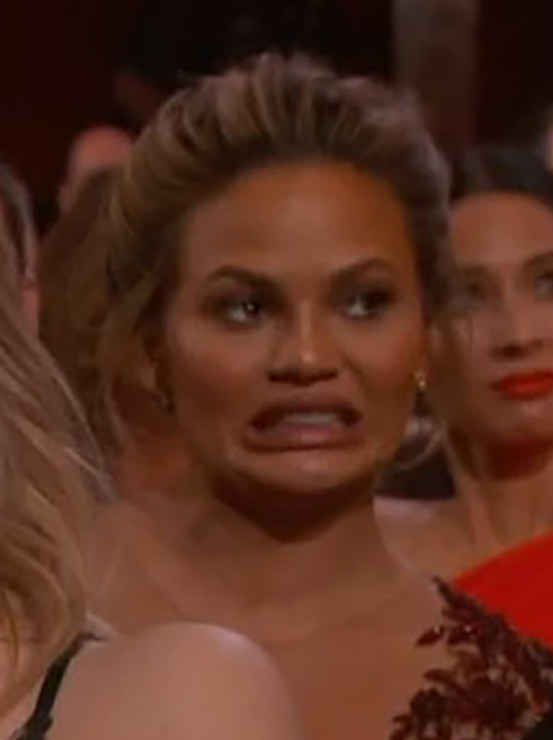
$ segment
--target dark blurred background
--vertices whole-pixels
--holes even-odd
[[[217,0],[160,0],[154,3],[141,0],[10,0],[0,9],[0,151],[15,165],[32,189],[42,223],[48,220],[70,140],[79,130],[97,123],[113,123],[137,129],[141,125],[124,95],[129,95],[127,73],[140,77],[159,91],[167,92],[175,85],[176,66],[186,76],[218,67],[227,59],[265,45],[289,48],[305,44],[346,70],[397,78],[403,50],[396,45],[414,46],[403,60],[403,76],[408,83],[414,59],[421,54],[427,60],[413,76],[426,90],[432,124],[439,138],[466,143],[502,138],[541,105],[553,102],[553,72],[551,63],[553,4],[550,0],[438,0],[437,8],[454,10],[434,25],[421,26],[427,38],[418,38],[417,22],[425,13],[434,12],[428,0],[320,0],[304,3],[300,0],[221,1]],[[463,70],[463,52],[474,58],[474,73],[456,112],[447,100],[449,69],[439,62],[452,46],[469,43],[454,28],[469,6],[477,13],[472,50],[460,49],[457,67]],[[442,34],[441,27],[450,22],[451,28]]]

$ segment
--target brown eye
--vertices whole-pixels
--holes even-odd
[[[219,317],[227,323],[239,326],[246,326],[258,323],[263,316],[265,311],[261,301],[253,297],[243,298],[232,298],[228,297],[218,301],[216,305],[216,312]]]
[[[537,277],[534,285],[536,294],[539,298],[548,299],[553,299],[553,272],[545,272]]]
[[[452,290],[449,301],[449,305],[452,310],[459,313],[467,313],[479,307],[486,299],[486,295],[485,286],[477,281],[460,281]]]
[[[375,318],[381,315],[392,303],[394,299],[394,294],[390,289],[378,288],[376,289],[363,289],[355,292],[348,298],[344,306],[343,311],[346,316],[353,319],[364,319]]]

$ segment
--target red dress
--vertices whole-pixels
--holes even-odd
[[[456,579],[455,584],[457,588],[478,601],[489,611],[502,614],[516,628],[523,634],[553,646],[553,534],[548,534],[504,553],[465,573]]]

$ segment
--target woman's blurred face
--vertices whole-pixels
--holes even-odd
[[[185,439],[209,480],[224,483],[226,491],[263,491],[304,500],[306,496],[340,491],[371,480],[378,465],[395,451],[413,402],[414,376],[422,361],[424,331],[415,257],[401,204],[387,185],[342,163],[270,166],[242,176],[216,197],[196,208],[183,232],[180,285],[168,310],[165,331],[165,375]]]
[[[491,193],[466,197],[452,211],[452,245],[460,273],[449,311],[444,313],[432,334],[430,389],[438,411],[452,430],[476,440],[483,440],[493,445],[534,443],[553,440],[553,211],[536,199],[522,194]]]

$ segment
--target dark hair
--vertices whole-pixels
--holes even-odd
[[[549,171],[540,157],[531,151],[513,147],[496,146],[477,149],[468,153],[459,161],[453,164],[453,174],[452,200],[456,201],[470,195],[489,192],[510,192],[524,194],[539,199],[553,209],[553,173]]]
[[[91,406],[91,397],[97,388],[95,365],[98,317],[103,316],[107,298],[107,283],[105,269],[105,251],[102,240],[98,240],[94,250],[89,249],[87,238],[104,204],[114,176],[113,170],[106,169],[92,173],[82,184],[72,205],[59,219],[46,236],[41,246],[38,265],[38,282],[41,299],[41,307],[39,325],[40,338],[63,370],[65,375],[85,406]]]

